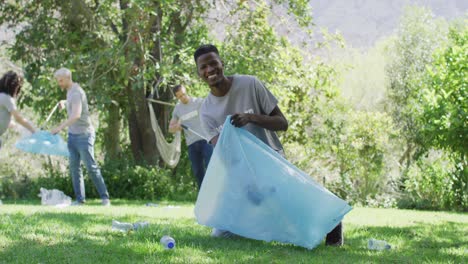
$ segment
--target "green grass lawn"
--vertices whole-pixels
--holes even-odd
[[[146,207],[144,201],[114,201],[112,207],[101,207],[97,200],[81,207],[58,208],[38,205],[38,202],[20,202],[5,201],[0,207],[0,263],[468,263],[468,214],[456,213],[385,209],[355,208],[344,219],[345,237],[345,246],[338,248],[321,245],[312,250],[274,242],[270,243],[240,238],[232,239],[210,238],[210,228],[198,225],[193,214],[193,204],[176,204],[168,202],[161,202],[158,207]],[[124,233],[111,230],[112,219],[125,222],[146,221],[150,222],[150,227],[139,231]],[[371,238],[386,240],[394,247],[388,251],[372,251],[367,249],[367,241]],[[167,233],[176,239],[176,250],[164,250],[159,243],[160,238]],[[167,208],[168,204],[181,206],[176,208]]]

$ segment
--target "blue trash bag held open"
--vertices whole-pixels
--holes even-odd
[[[195,207],[195,214],[198,222],[203,225],[229,231],[244,237],[260,240],[290,243],[310,249],[316,247],[323,239],[342,219],[351,209],[347,203],[333,194],[285,159],[260,140],[246,130],[232,126],[227,117],[223,129],[213,153],[199,193]]]
[[[29,136],[21,139],[15,144],[16,148],[26,152],[42,154],[51,155],[55,155],[68,157],[69,153],[67,145],[62,138],[58,135],[54,135],[47,131],[39,131]]]

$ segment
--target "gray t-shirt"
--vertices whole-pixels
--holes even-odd
[[[83,89],[77,84],[73,83],[71,88],[67,92],[67,111],[69,118],[72,112],[72,105],[75,103],[81,102],[82,107],[81,116],[77,121],[68,127],[68,132],[72,134],[94,133],[94,128],[91,123],[88,106],[87,98],[85,93]]]
[[[12,111],[16,110],[16,104],[14,99],[9,95],[4,93],[0,93],[0,135],[2,135],[7,129],[11,121]]]
[[[242,75],[234,75],[231,87],[227,94],[221,97],[215,96],[210,93],[201,106],[200,113],[203,127],[210,141],[221,132],[224,123],[227,116],[237,113],[248,113],[265,115],[269,115],[277,105],[278,101],[270,91],[254,76]],[[254,124],[250,123],[243,127],[276,151],[282,151],[283,148],[278,138],[277,134],[273,131],[265,129]]]
[[[200,135],[205,136],[204,130],[201,125],[201,122],[199,114],[199,110],[204,100],[200,98],[190,98],[189,102],[186,104],[179,102],[175,107],[172,114],[172,120],[179,121],[180,119],[181,124],[185,125]],[[190,145],[195,142],[201,140],[205,140],[197,135],[185,129],[184,130],[186,144]]]

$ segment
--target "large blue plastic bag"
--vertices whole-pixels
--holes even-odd
[[[42,154],[50,155],[69,156],[69,153],[67,145],[62,138],[58,134],[54,135],[47,131],[39,131],[29,136],[21,139],[15,144],[16,148],[26,152]]]
[[[197,220],[200,224],[232,232],[244,237],[267,241],[276,241],[290,243],[311,249],[317,246],[322,240],[342,219],[351,209],[347,203],[333,194],[316,182],[246,130],[232,126],[228,117],[213,153],[199,193],[195,207],[195,213]]]

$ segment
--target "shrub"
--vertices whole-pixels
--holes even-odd
[[[413,164],[409,168],[402,181],[402,196],[398,202],[398,207],[403,208],[409,208],[439,210],[443,209],[448,210],[456,209],[457,193],[457,177],[452,176],[458,171],[454,168],[452,159],[447,152],[432,150],[427,155],[421,157]]]

